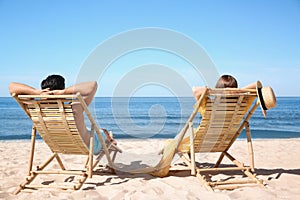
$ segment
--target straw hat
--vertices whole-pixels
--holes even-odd
[[[268,110],[272,108],[276,107],[276,98],[274,92],[272,88],[268,86],[267,87],[263,87],[260,81],[257,81],[256,89],[257,91],[257,95],[259,99],[260,103],[260,106],[263,113],[264,117],[266,117],[266,110]]]

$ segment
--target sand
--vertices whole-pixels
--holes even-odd
[[[233,190],[226,190],[211,192],[206,190],[198,178],[189,175],[188,171],[176,172],[171,172],[169,176],[163,178],[159,178],[144,174],[133,175],[125,172],[128,169],[150,165],[154,166],[158,162],[160,158],[157,153],[163,146],[165,140],[155,139],[133,140],[124,140],[118,140],[118,145],[125,152],[118,155],[115,164],[123,170],[115,174],[111,174],[107,168],[103,167],[97,168],[92,179],[88,179],[81,189],[77,191],[53,189],[43,189],[32,191],[24,191],[17,195],[12,194],[17,187],[17,185],[23,181],[27,173],[30,141],[4,141],[0,142],[0,152],[2,160],[0,164],[1,171],[0,184],[0,199],[57,199],[61,200],[66,199],[129,199],[133,200],[148,199],[245,199],[300,199],[300,194],[299,186],[300,184],[300,139],[287,139],[255,140],[253,141],[255,156],[255,165],[257,177],[263,180],[267,187],[263,188],[258,186],[252,187],[245,187]],[[238,140],[232,147],[230,151],[237,158],[244,162],[248,162],[247,151],[247,144],[245,140]],[[35,164],[46,158],[50,153],[49,149],[42,141],[38,141],[36,146],[37,152],[35,156]],[[75,167],[80,164],[84,163],[83,158],[79,156],[64,156],[68,167]],[[216,160],[216,155],[205,154],[196,156],[196,160],[208,163],[212,163]],[[49,175],[35,180],[45,183],[51,183],[53,180],[58,181],[64,181],[64,179]],[[176,156],[174,162],[181,162]],[[57,167],[57,163],[49,167]],[[220,177],[225,176],[220,173]]]

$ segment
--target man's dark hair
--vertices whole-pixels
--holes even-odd
[[[41,82],[41,87],[42,89],[46,89],[49,88],[51,90],[60,90],[65,89],[65,81],[64,77],[63,77],[59,75],[51,75],[49,76]]]

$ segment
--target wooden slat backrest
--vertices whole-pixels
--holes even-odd
[[[202,119],[200,124],[195,131],[194,146],[196,152],[222,152],[226,150],[238,136],[240,134],[239,129],[246,117],[254,100],[255,100],[257,96],[255,90],[239,90],[231,89],[225,90],[209,90],[206,97],[205,105],[202,106],[204,110],[202,112]]]
[[[72,104],[79,103],[76,95],[47,95],[43,96],[25,95],[20,95],[16,98],[20,105],[21,104],[23,108],[29,116],[40,135],[50,148],[54,152],[68,154],[75,154],[88,155],[90,151],[83,141],[77,129],[74,116],[72,109]]]

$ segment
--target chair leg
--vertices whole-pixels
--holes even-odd
[[[249,154],[250,162],[251,171],[254,172],[254,158],[253,147],[252,142],[250,129],[248,121],[245,126],[246,130],[247,141],[248,145],[248,150]]]
[[[26,178],[24,182],[19,185],[17,189],[14,193],[14,194],[18,194],[21,190],[25,189],[28,184],[29,184],[37,177],[38,173],[37,173],[31,169],[30,170],[29,174]],[[37,171],[40,171],[44,169],[57,155],[56,153],[53,153],[52,156],[50,156],[48,160],[40,166],[37,166]],[[31,163],[28,164],[31,166],[32,169],[32,161],[33,156],[30,156],[30,159]]]
[[[33,180],[37,175],[38,174],[34,174],[33,175],[32,170],[34,155],[35,148],[36,132],[36,128],[33,126],[32,128],[31,141],[30,155],[29,160],[27,176],[24,182],[20,184],[14,193],[15,195],[19,193],[21,190],[25,188],[25,184],[26,185],[33,181]]]
[[[263,183],[263,181],[258,179],[251,171],[252,171],[251,167],[249,168],[250,167],[246,167],[243,165],[244,164],[238,161],[229,154],[230,153],[225,152],[225,155],[237,166],[241,168],[244,168],[244,170],[242,170],[244,174],[253,180],[258,184],[262,186],[264,186]]]
[[[28,172],[28,176],[32,175],[31,174],[33,164],[34,154],[35,147],[36,133],[36,129],[33,125],[32,129],[31,142],[30,156],[29,161]]]
[[[88,168],[89,161],[89,157],[87,157],[86,161],[84,166],[86,167],[84,168]]]
[[[19,185],[17,189],[15,190],[14,194],[16,195],[22,190],[26,188],[26,185],[30,184],[37,176],[38,174],[31,172],[31,175],[26,177],[25,181]]]
[[[214,168],[218,168],[222,161],[225,155],[223,152],[222,152],[219,158],[214,167]]]
[[[199,173],[198,171],[197,176],[199,179],[203,184],[206,188],[206,189],[210,191],[214,191],[212,187],[211,187],[209,182],[207,182],[204,176],[200,174],[200,171]]]
[[[191,122],[189,122],[190,136],[190,151],[191,167],[191,175],[196,175],[196,169],[195,158],[194,143],[194,138],[193,123]]]
[[[192,166],[190,158],[186,158],[188,157],[183,154],[184,153],[179,152],[177,153],[178,155],[187,166],[188,166],[191,170]]]
[[[98,135],[100,142],[102,146],[102,150],[103,150],[106,156],[108,163],[109,166],[113,168],[114,168],[114,166],[109,153],[108,149],[104,140],[100,132],[99,128],[96,129],[95,130]],[[94,127],[96,128],[96,126]]]
[[[240,162],[237,160],[227,152],[223,152],[222,154],[223,154],[233,162],[237,167],[244,168],[244,164]]]
[[[47,160],[41,165],[37,166],[37,170],[40,171],[38,170],[43,170],[53,159],[58,157],[57,153],[53,153],[48,159],[49,160]]]
[[[88,174],[83,174],[80,180],[79,180],[77,185],[75,185],[73,189],[76,190],[80,189],[88,177]]]
[[[29,189],[46,188],[50,188],[71,189],[76,190],[80,189],[88,177],[88,171],[66,170],[65,171],[64,166],[61,171],[53,170],[55,171],[44,171],[44,170],[54,159],[55,158],[59,160],[61,159],[57,153],[53,153],[42,165],[37,166],[37,170],[32,170],[30,171],[30,175],[26,177],[25,181],[20,184],[14,193],[14,194],[18,194],[21,190],[28,188]],[[72,186],[48,185],[40,185],[42,184],[37,185],[31,184],[34,180],[39,174],[58,174],[73,175],[80,176],[80,178],[77,183],[76,183]],[[64,165],[60,166],[61,167]]]
[[[62,170],[65,170],[65,168],[63,164],[61,159],[60,158],[58,154],[56,154],[56,157],[55,157],[60,166]]]
[[[94,128],[92,125],[92,129],[90,135],[90,146],[88,160],[87,171],[89,179],[90,178],[92,178],[93,165],[93,161],[94,147]]]

